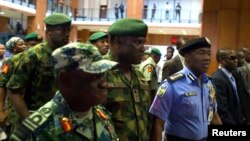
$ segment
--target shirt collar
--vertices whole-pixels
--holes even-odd
[[[220,67],[220,68],[226,75],[227,76],[229,77],[227,78],[231,78],[232,77],[232,73],[228,71],[228,70],[223,67]]]
[[[185,66],[184,67],[183,72],[186,77],[187,83],[190,84],[194,82],[197,82],[198,85],[197,77],[192,73],[194,72],[191,72],[191,70]],[[209,78],[204,72],[203,74],[201,74],[202,83],[204,83],[208,82]]]

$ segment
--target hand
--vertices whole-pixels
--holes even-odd
[[[7,112],[5,111],[1,111],[0,114],[0,126],[2,127],[6,122],[7,116]]]

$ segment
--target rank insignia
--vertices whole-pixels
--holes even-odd
[[[175,81],[185,77],[186,76],[182,73],[176,73],[172,75],[167,79],[169,81],[167,82],[173,83],[171,82],[175,82]]]
[[[107,117],[100,109],[96,109],[97,112],[100,117],[104,120],[108,119],[107,118]]]
[[[162,97],[165,93],[167,89],[167,86],[160,86],[158,89],[158,90],[156,95]]]
[[[64,132],[68,132],[72,130],[73,128],[73,127],[72,123],[70,119],[66,117],[62,117],[61,121],[61,125],[64,131]]]

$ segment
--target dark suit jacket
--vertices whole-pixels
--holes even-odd
[[[235,72],[234,70],[233,75],[236,81],[238,94],[239,95],[240,101],[243,117],[245,118],[245,122],[246,124],[250,124],[250,109],[249,111],[250,105],[250,96],[247,85],[246,84],[241,74],[242,73],[240,73],[236,71]]]
[[[213,82],[215,86],[216,94],[216,98],[218,106],[218,113],[221,119],[223,124],[232,125],[242,124],[243,123],[243,119],[242,115],[240,102],[237,99],[237,97],[232,84],[231,83],[229,79],[224,72],[220,69],[218,69],[212,76]]]
[[[179,56],[178,55],[176,56],[172,59],[168,61],[164,64],[163,70],[162,79],[163,80],[167,78],[173,74],[174,74],[179,71],[183,69],[183,65],[182,64]]]

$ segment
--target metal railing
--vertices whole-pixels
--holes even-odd
[[[201,21],[202,16],[201,11],[197,10],[182,10],[179,12],[173,11],[175,10],[170,11],[162,10],[157,10],[153,11],[152,9],[143,9],[143,17],[144,21],[153,22],[160,22],[177,23],[200,23]]]
[[[31,8],[36,9],[36,0],[3,0],[6,1],[16,4],[24,6]]]

